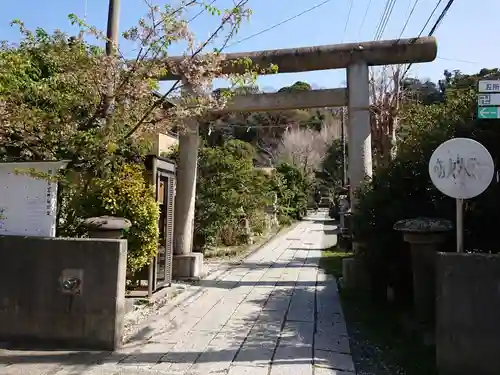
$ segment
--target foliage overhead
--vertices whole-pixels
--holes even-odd
[[[247,0],[238,0],[231,9],[221,11],[215,7],[193,2],[183,2],[178,6],[157,6],[148,3],[148,12],[137,24],[121,34],[127,43],[137,45],[137,56],[125,56],[116,45],[116,54],[107,57],[102,49],[85,41],[93,38],[98,44],[106,41],[105,34],[71,14],[70,21],[81,30],[80,38],[70,37],[58,31],[50,34],[39,28],[33,32],[25,28],[21,21],[12,22],[20,29],[22,39],[18,45],[4,43],[0,50],[0,155],[5,159],[69,159],[75,162],[107,161],[136,141],[129,138],[142,138],[147,133],[182,125],[187,117],[202,115],[215,108],[222,106],[227,98],[210,95],[209,88],[214,77],[228,78],[235,86],[254,80],[256,71],[250,68],[242,75],[222,74],[221,69],[224,59],[219,50],[206,53],[205,48],[219,40],[225,43],[237,33],[240,23],[251,13],[246,7]],[[218,27],[204,40],[199,41],[189,29],[188,12],[198,5],[219,19]],[[181,82],[177,81],[170,90],[159,98],[152,95],[152,90],[159,88],[156,79],[170,73],[181,75],[190,88],[191,95],[179,97]],[[181,43],[187,45],[183,60],[176,63],[167,60],[171,46]],[[176,106],[164,105],[168,99],[175,99]]]

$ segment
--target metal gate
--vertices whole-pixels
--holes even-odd
[[[149,267],[148,286],[148,295],[150,296],[156,291],[164,287],[171,285],[172,279],[173,245],[174,223],[174,206],[176,187],[175,164],[169,160],[161,157],[151,156],[152,161],[149,165],[156,188],[156,198],[159,205],[160,215],[158,224],[159,234],[158,253],[154,260]]]

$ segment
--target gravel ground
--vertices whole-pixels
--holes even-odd
[[[436,375],[434,359],[434,347],[424,345],[422,334],[417,331],[404,326],[401,313],[387,306],[378,306],[362,302],[351,295],[342,299],[350,340],[352,354],[358,375]]]
[[[350,322],[348,325],[352,356],[357,370],[357,375],[406,375],[406,372],[401,368],[394,364],[389,363],[388,364],[384,354],[386,349],[378,347],[377,345],[367,339],[358,324]]]

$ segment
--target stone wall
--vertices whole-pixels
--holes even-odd
[[[467,374],[482,375],[500,375],[500,256],[496,255],[452,253],[439,253],[437,259],[437,305],[436,328],[436,348],[437,362],[440,375],[463,375]]]
[[[75,347],[93,349],[113,350],[120,346],[122,340],[125,291],[127,244],[125,240],[103,239],[75,239],[2,236],[0,242],[0,341],[20,345],[26,344],[44,346]],[[81,278],[80,292],[75,295],[64,291],[62,281],[68,278]]]

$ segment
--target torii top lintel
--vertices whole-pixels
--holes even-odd
[[[429,62],[434,60],[437,55],[437,41],[433,36],[416,38],[363,42],[284,49],[258,51],[252,52],[230,53],[224,54],[223,73],[243,73],[245,68],[240,64],[234,64],[233,62],[243,58],[249,58],[253,64],[265,69],[272,64],[278,65],[278,73],[287,73],[346,68],[354,62],[359,61],[364,61],[370,66],[399,64]],[[169,63],[175,63],[184,60],[185,56],[168,57]],[[168,74],[159,80],[178,80],[180,76],[173,74]]]

